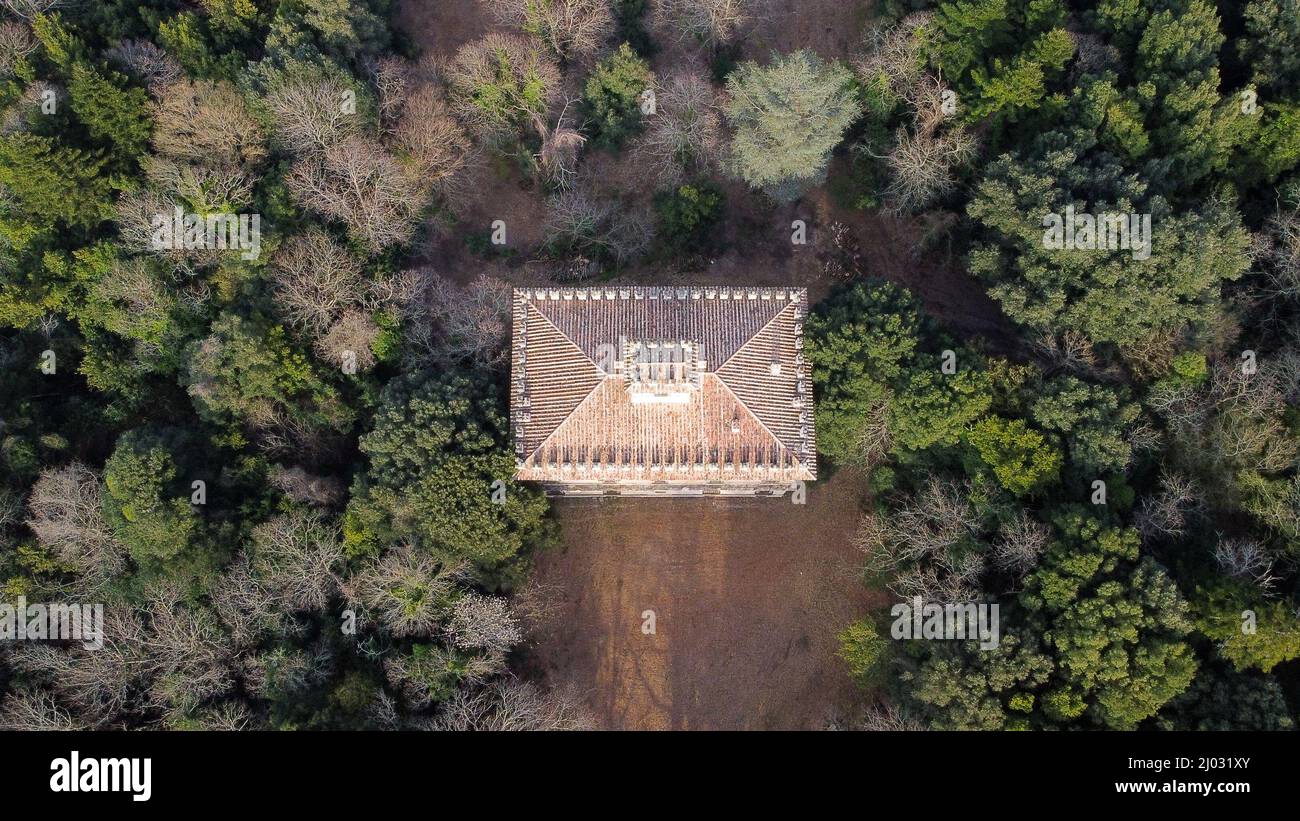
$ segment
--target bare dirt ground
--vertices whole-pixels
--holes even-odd
[[[744,51],[747,58],[765,62],[772,51],[786,53],[803,48],[813,48],[823,59],[849,60],[860,43],[860,36],[870,14],[870,4],[840,0],[768,0],[759,10],[746,39]]]
[[[602,726],[611,729],[820,729],[851,714],[861,698],[835,655],[837,632],[884,600],[861,583],[861,555],[848,543],[857,521],[863,489],[861,476],[842,470],[829,480],[811,485],[806,506],[793,505],[789,499],[560,499],[555,506],[564,531],[564,548],[539,556],[533,580],[553,607],[534,629],[524,668],[551,686],[569,688],[582,695]],[[655,612],[655,634],[643,633],[645,611]]]

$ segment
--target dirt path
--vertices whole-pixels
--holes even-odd
[[[534,576],[555,607],[536,631],[524,668],[553,686],[571,687],[582,693],[604,727],[612,729],[819,729],[850,712],[860,698],[835,655],[837,632],[884,599],[864,587],[860,576],[861,556],[849,545],[863,488],[860,476],[842,471],[831,480],[811,485],[806,506],[792,505],[789,499],[681,500],[607,499],[560,500],[556,506],[564,531],[564,548],[540,557]],[[648,610],[654,612],[654,634],[642,632]]]

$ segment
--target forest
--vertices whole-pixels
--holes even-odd
[[[899,600],[998,604],[1001,643],[893,641],[888,606],[820,626],[838,648],[832,667],[857,685],[855,706],[833,726],[870,730],[1291,730],[1300,711],[1300,7],[1295,0],[890,0],[845,3],[858,27],[844,53],[814,38],[778,52],[757,33],[793,12],[782,0],[460,0],[488,20],[482,33],[437,50],[397,21],[455,16],[439,4],[382,0],[0,0],[0,602],[102,602],[103,643],[0,641],[0,729],[564,730],[601,727],[583,693],[548,685],[522,660],[546,592],[528,583],[536,562],[563,541],[564,523],[538,488],[517,482],[507,411],[511,286],[535,283],[733,283],[797,254],[815,303],[805,326],[823,473],[866,477],[853,547],[861,585]],[[534,209],[493,219],[473,203],[482,179],[527,196]],[[901,236],[907,261],[887,271],[872,253]],[[812,202],[817,212],[806,249],[790,238]],[[988,302],[978,317],[951,307],[972,293]]]

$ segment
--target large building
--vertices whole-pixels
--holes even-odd
[[[802,351],[806,290],[790,288],[648,287],[559,288],[516,288],[513,301],[511,421],[519,480],[539,482],[551,494],[707,495],[778,495],[817,476],[811,384]]]

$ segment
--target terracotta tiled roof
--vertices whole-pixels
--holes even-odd
[[[810,381],[802,355],[802,327],[806,306],[806,290],[781,288],[613,287],[515,289],[511,410],[519,479],[552,482],[579,481],[697,483],[704,482],[780,482],[815,479],[816,469]]]

